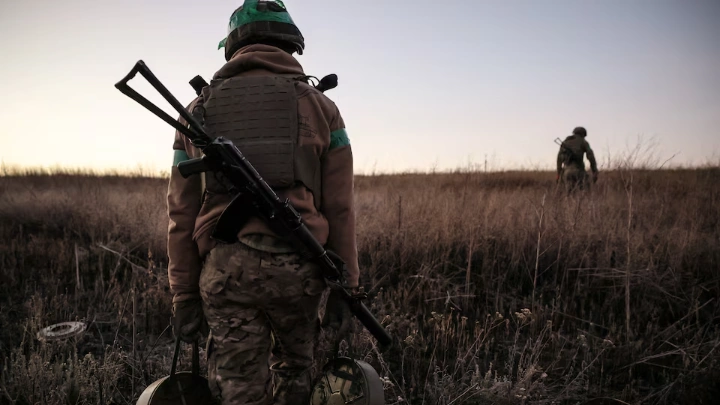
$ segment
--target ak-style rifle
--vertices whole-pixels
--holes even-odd
[[[177,167],[180,173],[184,178],[204,172],[212,172],[225,178],[239,192],[220,217],[212,237],[224,243],[237,243],[237,233],[230,230],[237,230],[238,223],[248,219],[248,215],[238,219],[237,212],[251,213],[263,219],[276,232],[287,237],[322,268],[324,276],[331,288],[339,290],[349,306],[353,314],[384,347],[393,341],[388,333],[362,302],[363,296],[351,293],[346,286],[345,263],[338,255],[326,250],[307,228],[300,215],[287,199],[281,200],[271,187],[267,184],[241,152],[231,141],[222,137],[214,138],[210,137],[195,117],[189,113],[149,69],[141,59],[134,67],[115,87],[167,123],[190,140],[193,145],[202,151],[203,157],[180,162]],[[137,73],[141,74],[172,106],[189,125],[183,125],[131,88],[128,83]],[[315,87],[319,90],[323,91],[337,86],[337,76],[329,75],[322,79]],[[205,81],[198,76],[191,81],[196,92],[204,86]]]

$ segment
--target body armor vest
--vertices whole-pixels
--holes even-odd
[[[232,141],[267,183],[276,190],[291,187],[300,182],[313,193],[315,207],[318,208],[321,200],[321,177],[319,157],[311,146],[300,146],[298,138],[298,119],[295,83],[298,79],[279,76],[259,76],[255,77],[235,77],[219,80],[214,80],[202,90],[202,99],[193,110],[193,115],[200,119],[209,135],[213,137],[223,137]],[[205,177],[205,190],[211,193],[227,193],[231,191],[221,180],[210,174]]]
[[[563,151],[564,157],[564,163],[567,165],[571,165],[575,166],[579,168],[584,168],[583,155],[582,151],[581,146],[574,137],[575,136],[570,136],[565,139]]]

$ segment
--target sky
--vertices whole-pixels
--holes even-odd
[[[658,156],[686,166],[720,160],[720,0],[434,0],[284,0],[288,10],[306,39],[306,53],[297,57],[307,73],[319,77],[336,72],[340,85],[326,94],[340,107],[353,149],[355,169],[360,173],[461,168],[488,163],[490,169],[553,168],[557,149],[552,139],[568,135],[575,126],[584,126],[601,167],[639,142],[655,144]],[[217,44],[227,34],[227,21],[241,0],[64,0],[0,0],[0,88],[4,92],[0,104],[0,162],[6,166],[168,171],[172,162],[173,129],[113,87],[141,58],[184,105],[195,97],[188,81],[198,73],[207,79],[226,62]],[[139,77],[129,84],[171,113],[171,108]]]

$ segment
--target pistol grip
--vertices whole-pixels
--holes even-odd
[[[178,163],[177,167],[180,173],[183,178],[187,178],[192,175],[204,172],[210,170],[205,160],[205,157],[188,160]]]

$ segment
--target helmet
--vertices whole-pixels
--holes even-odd
[[[245,0],[243,5],[234,11],[230,18],[228,26],[228,36],[219,43],[218,49],[225,47],[225,58],[228,62],[233,54],[240,48],[253,43],[268,43],[272,44],[279,43],[287,44],[289,48],[301,55],[304,49],[304,38],[287,11],[284,4],[281,0]]]
[[[585,128],[583,127],[576,127],[575,129],[574,127],[572,134],[580,136],[585,137],[587,136],[587,132]]]
[[[313,388],[310,405],[343,405],[347,404],[360,405],[384,405],[384,396],[383,385],[376,371],[368,363],[345,357],[338,357],[328,362],[325,367],[321,376]]]

